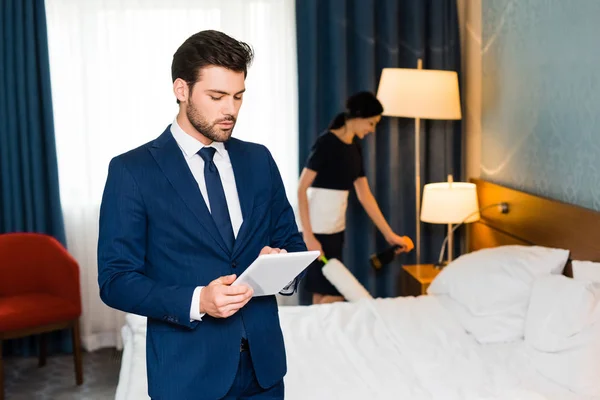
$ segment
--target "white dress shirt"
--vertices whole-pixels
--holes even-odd
[[[214,147],[216,150],[213,160],[218,170],[223,187],[233,229],[236,239],[243,220],[240,203],[232,165],[227,151],[223,143],[218,142],[214,142],[207,146],[183,131],[175,119],[171,126],[171,132],[179,147],[183,154],[188,166],[198,185],[207,207],[210,212],[210,205],[204,175],[204,161],[198,153],[201,148],[206,147]],[[195,290],[193,294],[190,310],[190,319],[200,321],[204,314],[199,312],[200,304],[200,294],[203,287],[199,286]]]

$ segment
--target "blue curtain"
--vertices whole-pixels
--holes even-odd
[[[38,232],[52,235],[65,245],[65,236],[59,196],[58,177],[54,133],[45,9],[43,0],[1,0],[0,8],[0,233],[13,232]],[[36,353],[37,337],[4,342],[5,354],[31,355]],[[48,351],[71,351],[70,338],[67,332],[58,332],[48,342]]]
[[[347,97],[360,90],[368,90],[376,93],[382,67],[416,68],[418,59],[423,59],[423,68],[458,71],[460,80],[460,47],[457,12],[455,0],[303,0],[296,3],[299,88],[299,136],[300,168],[303,168],[312,144],[334,116],[343,109]],[[371,135],[363,141],[367,178],[382,210],[393,229],[398,233],[415,237],[414,140],[414,119],[383,117],[375,135]],[[345,264],[374,296],[395,296],[395,284],[401,264],[416,262],[414,253],[400,256],[396,262],[376,273],[369,265],[369,256],[387,245],[353,195],[350,200],[345,251]],[[421,125],[422,149],[421,170],[422,183],[446,180],[447,174],[452,173],[456,180],[461,179],[461,127],[458,121],[423,121]],[[436,261],[445,233],[444,226],[422,224],[422,262]],[[307,294],[301,292],[301,303],[307,304]],[[461,244],[457,242],[456,255]]]

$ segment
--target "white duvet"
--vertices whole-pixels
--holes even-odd
[[[583,399],[537,374],[529,364],[523,341],[499,345],[481,345],[465,332],[445,306],[443,297],[422,296],[390,299],[364,300],[357,303],[342,303],[305,307],[280,307],[280,318],[285,340],[288,363],[288,372],[285,378],[286,400],[327,399],[351,399],[472,400],[566,400]],[[148,398],[145,362],[145,319],[129,314],[123,332],[125,346],[116,400],[140,400]]]

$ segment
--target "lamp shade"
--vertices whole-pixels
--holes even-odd
[[[443,182],[424,185],[423,198],[420,219],[424,222],[442,224],[457,224],[463,222],[468,223],[476,221],[480,219],[478,200],[477,196],[476,185],[472,183],[460,182]]]
[[[380,80],[377,96],[384,109],[383,116],[446,120],[456,120],[462,117],[457,73],[453,71],[418,69],[384,68]]]

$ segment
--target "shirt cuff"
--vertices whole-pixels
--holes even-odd
[[[195,320],[197,321],[201,321],[203,316],[206,314],[204,313],[200,313],[200,294],[203,287],[204,286],[198,286],[200,287],[196,287],[193,293],[190,310],[190,319],[191,321]]]

